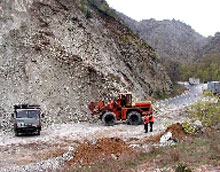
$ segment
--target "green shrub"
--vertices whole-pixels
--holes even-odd
[[[203,126],[211,128],[219,127],[218,126],[220,123],[220,107],[218,103],[208,102],[199,102],[192,106],[192,110],[190,110],[190,114],[191,114],[193,118],[200,120],[202,122]]]
[[[212,91],[206,90],[204,92],[203,90],[203,95],[206,96],[212,97],[213,95]]]
[[[186,165],[188,164],[180,163],[179,163],[175,171],[176,172],[192,172],[192,170]]]
[[[220,80],[220,66],[219,68],[220,62],[220,53],[218,53],[212,52],[214,53],[207,54],[201,58],[200,58],[199,62],[197,61],[194,63],[188,64],[190,63],[184,63],[180,64],[177,70],[179,71],[181,77],[180,80],[185,80],[187,81],[189,77],[201,78],[200,79],[201,81],[205,81]]]
[[[196,134],[197,130],[196,132],[196,128],[191,124],[193,123],[191,123],[187,120],[183,122],[185,123],[182,124],[182,128],[183,127],[185,132],[189,134],[194,134],[192,135]]]

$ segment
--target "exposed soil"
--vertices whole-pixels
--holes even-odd
[[[104,138],[100,139],[95,143],[94,144],[89,141],[86,141],[78,146],[74,154],[75,157],[66,164],[70,164],[83,165],[88,165],[96,162],[100,160],[103,160],[107,158],[117,159],[121,154],[129,152],[132,152],[132,149],[121,139],[117,137],[112,137],[114,138]]]

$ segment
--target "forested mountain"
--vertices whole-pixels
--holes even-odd
[[[155,49],[161,58],[161,62],[165,65],[170,77],[174,80],[178,80],[180,75],[177,68],[180,63],[185,63],[194,61],[197,56],[199,50],[205,45],[206,45],[207,39],[198,33],[194,30],[188,25],[179,21],[175,20],[166,20],[158,21],[154,19],[144,20],[138,22],[128,17],[121,13],[118,13],[123,20],[127,23],[130,28],[136,32],[151,46]]]
[[[207,44],[199,51],[197,55],[197,60],[193,62],[195,63],[189,64],[182,64],[180,68],[181,73],[182,77],[183,80],[187,80],[188,77],[192,76],[196,77],[201,78],[202,81],[209,81],[216,80],[220,80],[220,33],[218,32],[217,32],[214,37],[209,37],[208,40]]]
[[[201,56],[205,56],[206,55],[215,53],[219,54],[220,52],[220,32],[218,32],[213,36],[215,37],[211,37],[211,36],[207,38],[207,42],[205,46],[204,45],[200,51],[199,50],[198,58],[201,58]]]

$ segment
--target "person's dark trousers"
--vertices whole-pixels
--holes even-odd
[[[150,122],[150,132],[153,132],[153,126],[154,122]]]
[[[146,134],[148,131],[148,123],[146,123],[145,125],[144,123],[144,129]]]

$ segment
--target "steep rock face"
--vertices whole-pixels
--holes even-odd
[[[147,96],[165,92],[169,92],[172,84],[164,69],[158,62],[155,51],[124,25],[113,11],[109,9],[105,1],[93,0],[79,0],[75,1],[65,0],[2,0],[0,4],[0,80],[0,128],[6,129],[9,124],[9,115],[12,111],[13,104],[28,103],[40,104],[46,115],[44,120],[47,124],[72,121],[76,122],[81,121],[86,121],[92,117],[85,112],[90,101],[94,101],[114,98],[120,92],[133,92],[134,99],[145,100]]]

